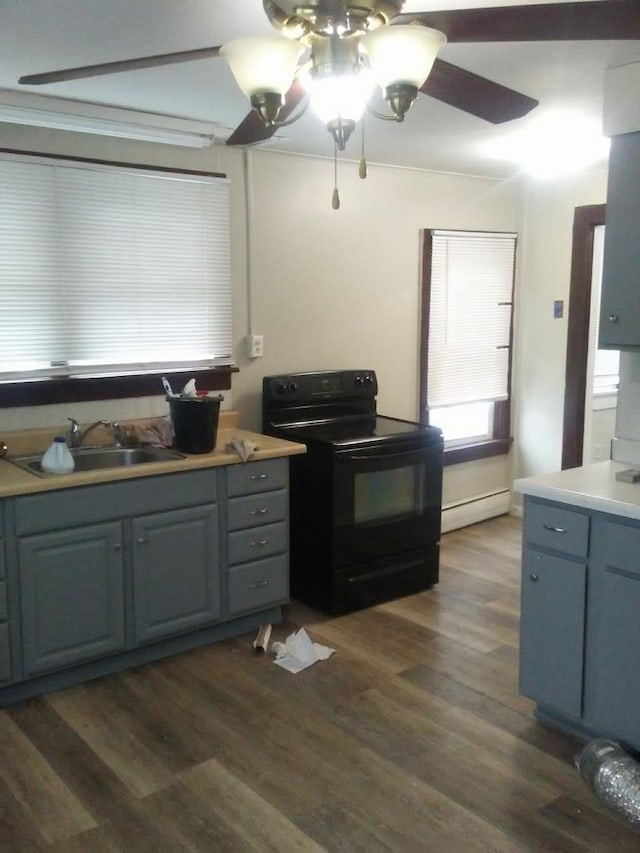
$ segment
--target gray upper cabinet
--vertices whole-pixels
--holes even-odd
[[[102,656],[124,648],[124,578],[122,552],[122,527],[120,522],[106,523],[24,538],[19,544],[21,607],[23,642],[23,663],[26,676],[38,674]]]
[[[640,346],[640,228],[640,132],[619,135],[612,139],[609,166],[605,240],[599,334],[599,346],[603,348],[624,349],[633,349]]]
[[[133,519],[132,526],[135,627],[135,640],[140,643],[179,633],[212,623],[220,617],[220,573],[219,558],[218,511],[214,504],[173,511]]]

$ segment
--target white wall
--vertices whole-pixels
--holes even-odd
[[[43,153],[60,153],[104,159],[225,172],[232,181],[232,264],[235,358],[241,372],[233,376],[232,405],[239,410],[243,426],[259,429],[262,376],[283,371],[361,366],[378,372],[380,412],[410,419],[418,418],[418,343],[420,308],[420,228],[443,228],[517,230],[518,186],[507,182],[370,165],[367,181],[358,179],[356,163],[340,163],[339,178],[342,208],[335,212],[330,205],[334,169],[330,160],[297,157],[254,150],[245,165],[242,152],[218,147],[203,151],[0,125],[0,146]],[[137,400],[0,410],[0,438],[2,430],[64,424],[70,414],[84,422],[103,417],[124,419],[165,413],[166,404],[161,396]],[[446,472],[445,490],[449,501],[510,486],[510,457],[500,457],[488,464],[465,465],[465,477]],[[265,337],[265,357],[254,361],[245,358],[244,338],[250,328]],[[250,177],[250,217],[247,221],[244,179],[247,170]],[[247,232],[250,238],[250,282],[247,273]]]
[[[516,302],[515,366],[514,373],[514,428],[517,439],[515,448],[514,475],[520,477],[559,470],[561,466],[566,351],[570,280],[572,233],[574,211],[577,206],[605,203],[607,168],[600,167],[563,180],[540,182],[528,181],[524,187],[519,227],[520,239],[519,278]],[[553,300],[564,300],[564,316],[560,319],[553,319]]]

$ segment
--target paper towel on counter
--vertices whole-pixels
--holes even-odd
[[[271,649],[276,655],[275,663],[290,672],[295,674],[307,668],[320,660],[327,660],[336,650],[311,641],[305,629],[302,628],[288,636],[285,642],[274,642]]]
[[[225,449],[229,452],[235,452],[243,462],[247,461],[254,453],[259,446],[255,443],[246,439],[234,437],[226,445]]]

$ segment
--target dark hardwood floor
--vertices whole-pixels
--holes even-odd
[[[437,853],[476,851],[640,851],[640,835],[600,805],[573,765],[581,744],[533,721],[532,704],[517,692],[520,521],[506,516],[443,536],[440,585],[428,592],[338,618],[325,617],[296,603],[287,608],[287,623],[274,627],[273,639],[282,639],[297,626],[304,626],[312,638],[338,650],[331,658],[295,676],[274,665],[271,656],[253,654],[251,634],[0,710],[0,851],[29,851],[132,851],[433,851]]]

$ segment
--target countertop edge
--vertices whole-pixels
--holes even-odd
[[[637,520],[640,519],[640,484],[632,484],[620,482],[615,479],[615,474],[619,471],[629,468],[629,464],[609,461],[605,461],[563,471],[514,480],[513,490],[527,496],[539,498]]]
[[[5,459],[0,459],[0,498],[5,498],[121,481],[168,474],[181,473],[237,464],[248,464],[257,461],[307,453],[306,445],[256,433],[238,428],[218,431],[216,448],[209,454],[187,455],[185,459],[150,463],[123,468],[117,468],[42,477],[26,472]],[[253,455],[244,463],[235,452],[225,450],[226,445],[233,438],[245,439],[259,445]]]

